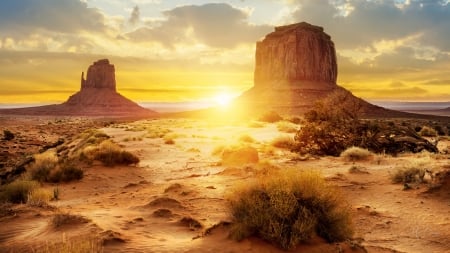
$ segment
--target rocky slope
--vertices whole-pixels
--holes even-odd
[[[88,69],[86,80],[82,72],[81,81],[81,90],[73,95],[65,102],[61,104],[36,107],[0,110],[0,114],[31,115],[47,115],[70,116],[95,116],[122,117],[151,116],[156,114],[156,112],[143,108],[134,102],[124,97],[116,91],[115,70],[114,65],[110,64],[108,59],[104,59],[94,62]]]

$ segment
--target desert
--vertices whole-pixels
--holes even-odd
[[[190,1],[98,1],[64,0],[58,3],[42,0],[39,4],[7,1],[0,3],[0,40],[0,105],[0,252],[11,253],[207,252],[416,253],[450,253],[450,127],[448,86],[449,52],[444,43],[450,5],[447,1],[293,1],[239,1],[194,3]]]

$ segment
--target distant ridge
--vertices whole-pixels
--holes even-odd
[[[84,77],[84,72],[82,72],[81,79],[81,86],[80,91],[69,97],[67,101],[61,104],[22,108],[8,109],[4,109],[0,110],[0,114],[19,115],[31,115],[66,116],[93,116],[116,117],[134,117],[153,116],[157,114],[156,112],[142,107],[136,103],[124,97],[116,91],[115,70],[114,65],[110,64],[108,59],[104,59],[94,62],[88,69],[86,80]]]

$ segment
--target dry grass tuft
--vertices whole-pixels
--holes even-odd
[[[406,184],[411,183],[421,183],[425,182],[424,178],[426,174],[427,170],[432,172],[432,168],[428,168],[429,164],[429,159],[418,159],[412,161],[408,164],[403,167],[404,168],[399,168],[391,175],[391,179],[393,183],[402,183]]]
[[[139,163],[139,158],[135,155],[129,152],[124,150],[116,144],[109,140],[104,140],[99,146],[93,153],[93,158],[96,160],[101,161],[104,165],[108,166],[123,165],[130,165]]]
[[[354,162],[357,161],[365,161],[371,159],[374,155],[373,153],[366,149],[365,149],[358,147],[354,147],[354,146],[347,149],[340,154],[341,157],[348,161]]]
[[[231,238],[238,240],[254,235],[275,244],[284,249],[291,249],[300,243],[309,240],[316,234],[330,242],[342,241],[351,237],[353,232],[350,215],[350,209],[335,188],[328,185],[316,172],[301,172],[290,170],[282,173],[274,174],[259,179],[252,183],[247,183],[234,191],[229,198],[230,202],[230,208],[234,221],[230,234]]]
[[[30,193],[31,192],[38,188],[39,188],[39,183],[35,181],[23,180],[18,180],[9,184],[1,186],[0,189],[0,202],[6,201],[4,202],[19,203],[26,203],[28,197]]]
[[[82,216],[78,215],[73,215],[69,213],[68,213],[61,212],[54,215],[51,221],[51,225],[52,224],[54,228],[59,228],[66,225],[73,225],[89,223],[91,221],[90,220]]]
[[[32,179],[35,180],[42,182],[46,182],[49,181],[49,177],[52,170],[56,169],[58,165],[58,158],[54,152],[49,151],[41,154],[37,154],[34,156],[35,160],[28,169]]]
[[[53,192],[50,191],[46,189],[41,188],[37,188],[28,193],[27,200],[27,204],[31,206],[36,206],[40,207],[47,206],[50,201],[53,197]]]
[[[88,236],[75,238],[71,238],[67,239],[63,233],[62,241],[57,243],[47,243],[32,252],[41,253],[100,253],[104,252],[102,241],[101,239],[95,236]]]
[[[436,137],[438,135],[436,130],[430,127],[426,126],[425,126],[420,130],[419,134],[424,137]]]

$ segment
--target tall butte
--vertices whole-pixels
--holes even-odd
[[[276,27],[274,32],[270,33],[261,41],[256,43],[254,82],[254,87],[247,91],[239,98],[238,102],[244,103],[258,111],[273,110],[285,114],[300,114],[308,111],[315,102],[326,97],[336,90],[342,90],[348,94],[349,99],[355,99],[362,104],[364,113],[377,115],[385,109],[372,105],[354,96],[348,91],[337,85],[338,70],[335,47],[331,37],[325,33],[323,28],[303,22],[284,26]]]
[[[134,102],[124,97],[116,91],[115,68],[106,58],[95,62],[88,68],[86,79],[85,80],[83,71],[81,77],[81,87],[80,91],[69,97],[67,101],[61,104],[36,107],[2,110],[0,113],[36,115],[56,115],[79,116],[100,116],[123,117],[148,116],[156,114],[156,112],[143,108]]]

